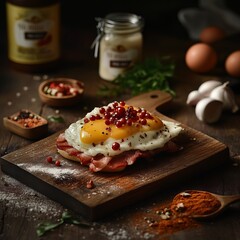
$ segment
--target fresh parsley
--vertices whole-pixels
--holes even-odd
[[[169,56],[165,56],[160,58],[150,58],[141,63],[136,64],[131,68],[122,74],[120,75],[109,84],[104,84],[100,86],[98,93],[99,95],[107,97],[115,97],[126,93],[132,95],[136,95],[153,90],[161,90],[169,93],[175,97],[175,91],[171,88],[169,83],[173,76],[174,75],[175,65],[171,58]]]
[[[86,227],[90,227],[90,224],[77,217],[72,217],[74,216],[67,211],[64,211],[62,214],[61,219],[58,221],[54,223],[50,222],[45,222],[38,225],[36,231],[38,237],[40,237],[44,235],[47,232],[56,228],[65,223],[67,224],[71,224],[80,225]]]

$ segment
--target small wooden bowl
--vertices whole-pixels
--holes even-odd
[[[84,86],[83,82],[74,79],[64,78],[52,78],[41,83],[39,86],[38,90],[40,98],[44,103],[50,106],[57,107],[62,107],[74,105],[80,102],[81,99],[84,91]],[[61,96],[59,92],[58,96],[52,94],[47,92],[49,88],[51,83],[56,84],[62,84],[65,86],[71,86],[72,90],[74,90],[74,93],[67,95],[61,94]]]
[[[4,117],[3,119],[3,123],[6,128],[10,131],[18,135],[28,139],[39,139],[46,136],[48,133],[48,121],[44,118],[29,110],[24,109],[8,117]]]

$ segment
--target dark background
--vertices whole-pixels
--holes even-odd
[[[61,4],[61,24],[62,28],[74,28],[79,31],[86,29],[89,29],[93,34],[97,34],[95,17],[103,17],[109,13],[116,12],[131,12],[143,16],[145,23],[144,31],[157,31],[164,35],[173,35],[179,37],[188,37],[186,30],[178,21],[177,14],[181,9],[192,7],[199,7],[199,0],[124,0],[120,1],[106,0],[89,0],[85,1],[69,0],[60,0]],[[6,32],[6,6],[5,8],[6,1],[0,0],[0,55],[6,54],[6,47],[7,43]],[[239,0],[226,0],[225,2],[226,7],[238,14],[240,14],[240,4]],[[70,36],[63,35],[62,38],[68,37],[68,40]],[[34,0],[29,0],[30,2],[34,2]]]

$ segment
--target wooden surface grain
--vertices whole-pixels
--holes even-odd
[[[183,131],[177,143],[183,149],[174,153],[166,153],[160,154],[150,161],[139,161],[125,171],[113,174],[105,173],[91,173],[78,163],[66,160],[57,153],[56,146],[56,139],[59,133],[50,136],[6,155],[2,156],[1,161],[2,171],[17,179],[21,182],[60,203],[65,207],[77,212],[86,218],[92,220],[103,218],[117,210],[144,199],[154,193],[156,188],[161,189],[174,186],[181,179],[197,175],[199,171],[206,171],[218,166],[229,161],[229,154],[228,147],[224,144],[212,138],[185,125],[182,125]],[[142,107],[154,113],[156,107],[166,104],[167,100],[172,99],[169,94],[159,91],[151,91],[126,101],[134,106]],[[52,165],[46,162],[47,156],[51,156],[55,159],[59,159],[61,163],[60,167]],[[91,180],[95,184],[94,190],[86,188],[86,183]],[[175,121],[157,112],[155,114],[162,119],[170,121]]]
[[[193,43],[187,39],[166,36],[162,36],[158,33],[149,33],[145,37],[144,50],[145,56],[152,56],[171,55],[175,59],[176,67],[174,78],[171,83],[177,94],[169,106],[160,111],[165,115],[214,138],[223,143],[230,149],[230,161],[223,165],[217,166],[208,170],[199,169],[191,178],[181,179],[175,185],[162,190],[155,187],[154,194],[138,202],[113,213],[98,221],[90,222],[90,227],[85,227],[69,224],[65,224],[46,234],[40,239],[185,239],[240,239],[240,207],[237,203],[233,205],[223,214],[217,218],[209,221],[199,223],[198,227],[186,229],[168,234],[161,234],[155,229],[149,226],[145,219],[150,216],[166,202],[171,200],[174,195],[186,189],[196,189],[207,190],[221,194],[236,194],[240,192],[240,140],[239,113],[233,114],[225,112],[218,123],[207,125],[196,118],[193,108],[186,105],[186,99],[189,92],[197,88],[202,82],[212,79],[218,79],[222,81],[231,80],[224,72],[221,60],[215,70],[206,74],[196,74],[187,69],[184,62],[184,52]],[[65,29],[63,43],[64,47],[62,65],[55,71],[47,73],[31,74],[16,71],[9,66],[5,54],[1,55],[0,78],[1,86],[0,90],[1,98],[0,105],[2,118],[10,115],[22,109],[29,109],[45,118],[51,115],[62,115],[64,123],[49,123],[49,136],[64,129],[72,122],[80,118],[94,107],[99,106],[114,99],[102,99],[97,93],[99,86],[105,82],[98,77],[98,60],[93,58],[93,53],[90,49],[91,42],[95,36],[95,32],[83,32],[79,30]],[[65,208],[56,201],[50,199],[0,171],[0,239],[37,239],[36,228],[38,224],[47,221],[57,222]],[[40,83],[46,76],[51,77],[68,77],[78,79],[85,83],[85,92],[81,103],[76,107],[58,108],[49,107],[41,103],[37,90]],[[20,150],[34,142],[13,134],[3,127],[2,121],[0,127],[1,156]],[[238,46],[239,35],[215,45],[221,58],[233,48]],[[41,149],[44,156],[48,155],[47,148]],[[240,102],[238,87],[236,86],[237,101]],[[118,99],[128,99],[130,96],[119,96]],[[41,80],[36,80],[36,75],[40,76]]]

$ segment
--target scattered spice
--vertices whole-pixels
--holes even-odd
[[[157,212],[161,219],[157,221],[157,227],[159,233],[171,233],[189,228],[195,227],[199,223],[191,216],[196,215],[201,215],[213,212],[220,207],[220,202],[213,196],[209,193],[201,191],[190,190],[190,191],[182,192],[176,195],[170,204]],[[156,226],[156,224],[153,225]]]
[[[214,196],[207,192],[201,191],[195,191],[191,190],[193,191],[189,191],[181,193],[175,196],[172,202],[171,209],[174,212],[181,212],[185,215],[189,216],[198,215],[203,215],[211,213],[217,210],[221,205],[221,204],[218,199],[217,200]],[[179,204],[185,205],[183,209],[179,208]]]
[[[158,205],[155,203],[153,208],[148,211],[145,211],[144,214],[139,211],[133,216],[132,221],[134,225],[138,225],[142,230],[144,232],[153,235],[159,235],[170,234],[187,229],[199,227],[201,223],[191,216],[195,215],[199,215],[211,212],[216,210],[220,206],[220,202],[216,198],[210,194],[205,192],[194,190],[182,192],[176,195],[172,200]]]
[[[32,128],[40,126],[44,124],[46,124],[46,120],[41,117],[38,115],[28,110],[21,110],[21,111],[8,117],[9,120],[13,121],[18,124],[22,127],[27,128]]]

